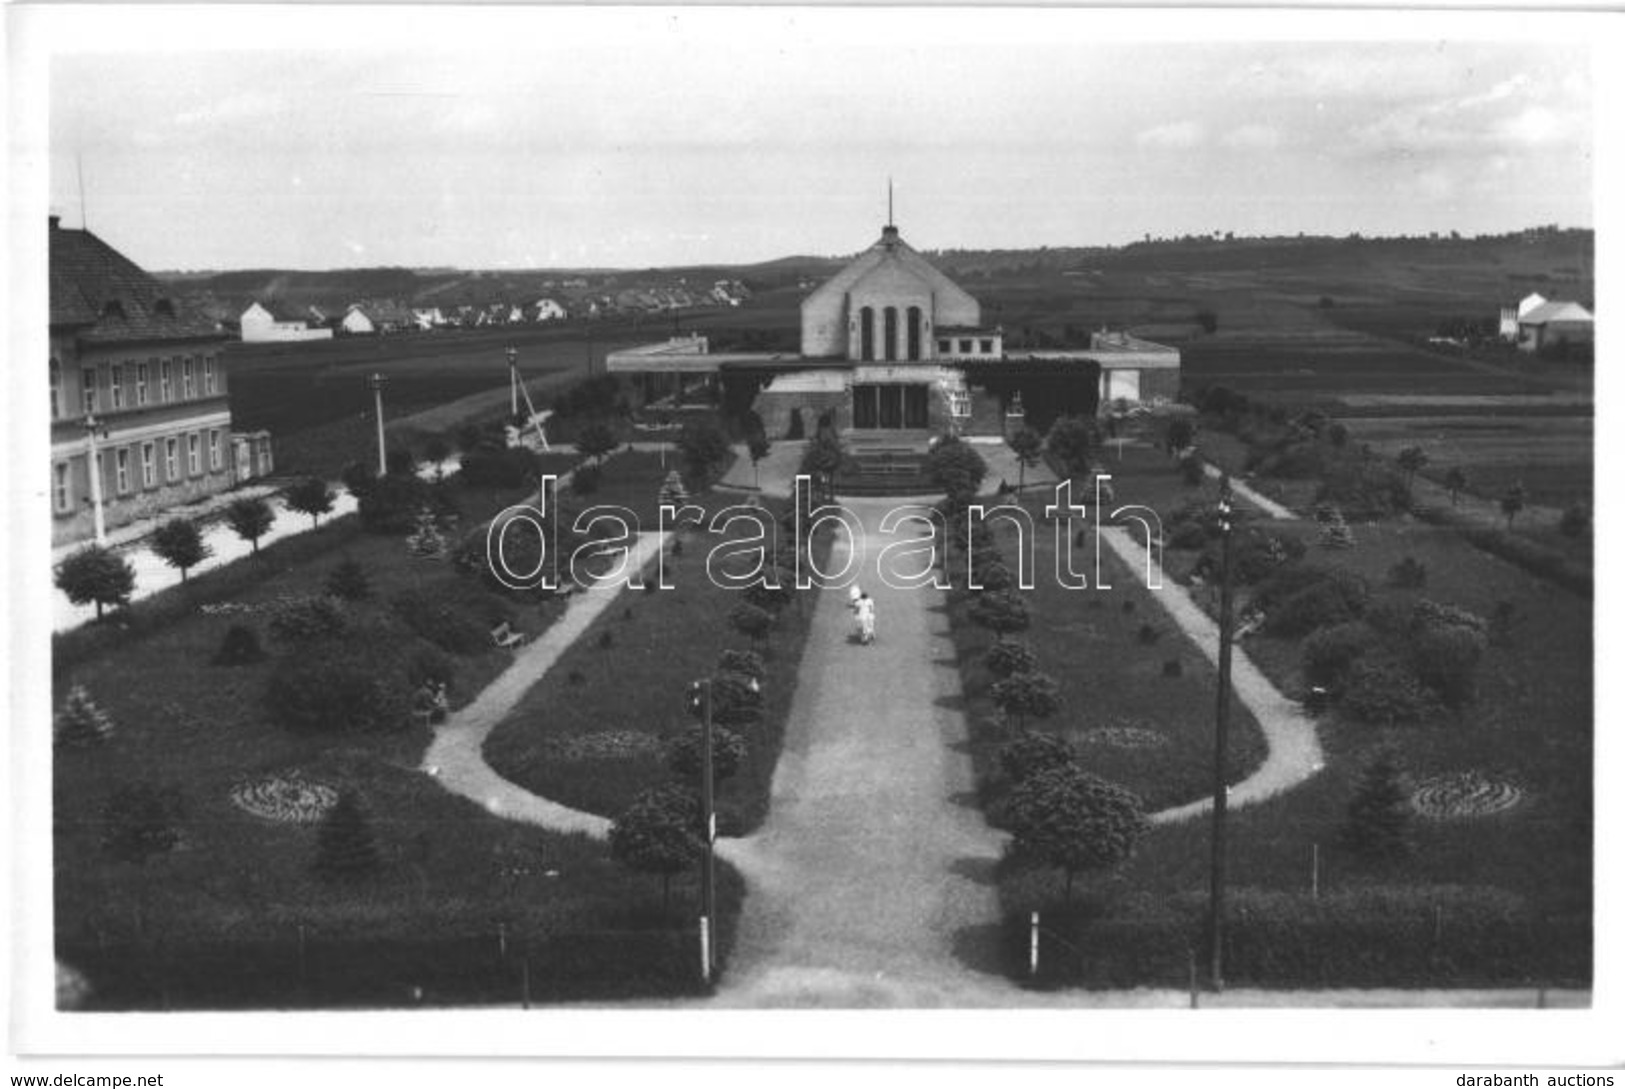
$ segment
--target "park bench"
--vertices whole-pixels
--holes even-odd
[[[513,630],[508,621],[504,621],[491,630],[490,635],[494,646],[501,648],[512,648],[522,644],[526,638],[524,634]]]

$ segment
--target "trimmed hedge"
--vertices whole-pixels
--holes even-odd
[[[1380,886],[1322,895],[1317,901],[1304,894],[1233,888],[1227,900],[1224,958],[1226,980],[1230,985],[1272,988],[1534,986],[1589,986],[1592,976],[1592,924],[1588,915],[1539,915],[1503,889],[1467,886],[1421,888]],[[1188,982],[1192,955],[1200,964],[1204,953],[1205,895],[1191,894],[1167,902],[1139,897],[1104,917],[1086,905],[1041,914],[1040,972],[1032,985],[1105,989],[1145,986],[1184,987]],[[1007,917],[1002,948],[1010,975],[1026,979],[1028,920],[1024,913]]]

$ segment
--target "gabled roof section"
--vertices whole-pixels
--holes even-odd
[[[1541,303],[1518,318],[1519,324],[1538,325],[1553,321],[1586,322],[1594,321],[1593,315],[1578,303],[1554,300]]]
[[[189,339],[225,339],[213,321],[177,297],[176,293],[88,230],[63,228],[53,221],[49,234],[49,322],[52,327],[77,327],[82,340],[108,342]]]
[[[808,296],[802,303],[803,309],[816,306],[831,295],[845,295],[871,276],[902,273],[924,282],[937,298],[958,306],[979,308],[976,300],[936,268],[902,239],[895,226],[887,226],[883,230],[881,238]]]

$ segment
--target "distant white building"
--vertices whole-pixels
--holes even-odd
[[[258,302],[254,302],[240,315],[241,341],[246,342],[276,342],[331,339],[333,334],[330,328],[310,328],[306,320],[275,312]]]
[[[1548,300],[1537,293],[1530,293],[1515,307],[1502,307],[1499,332],[1502,339],[1513,342],[1522,350],[1532,352],[1564,342],[1590,344],[1594,338],[1594,315],[1577,302]]]
[[[412,313],[414,326],[418,329],[426,331],[432,329],[441,327],[446,324],[446,319],[439,308],[413,308]]]
[[[341,322],[341,326],[345,332],[354,335],[368,335],[377,333],[377,326],[373,320],[359,304],[351,304]]]
[[[541,322],[567,319],[568,315],[564,307],[554,299],[544,298],[537,301],[534,305],[534,321]]]

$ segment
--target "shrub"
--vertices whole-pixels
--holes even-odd
[[[1334,507],[1320,529],[1319,542],[1322,547],[1334,549],[1350,549],[1355,547],[1356,541],[1352,528],[1348,524],[1341,510]]]
[[[403,676],[382,653],[358,646],[337,647],[331,644],[279,662],[268,683],[265,700],[274,719],[294,731],[315,733],[379,732],[399,729],[407,723],[408,706]]]
[[[925,473],[932,483],[949,495],[974,496],[987,472],[986,462],[973,446],[949,434],[935,445],[926,458]]]
[[[1335,504],[1348,516],[1363,519],[1380,519],[1410,508],[1410,491],[1402,474],[1393,466],[1354,455],[1346,455],[1329,465],[1325,470],[1323,482],[1315,496],[1316,501]]]
[[[101,744],[111,736],[115,729],[111,717],[97,705],[83,686],[75,684],[70,689],[64,703],[54,721],[54,742],[59,745],[83,748]]]
[[[1014,719],[1018,730],[1025,728],[1028,717],[1041,719],[1050,717],[1060,707],[1061,701],[1059,686],[1053,678],[1041,672],[1016,673],[991,685],[988,692],[996,706],[1007,716]]]
[[[532,486],[539,481],[540,475],[536,454],[525,447],[514,447],[483,445],[464,454],[460,464],[459,476],[464,483],[474,487],[516,489]]]
[[[737,726],[752,724],[760,720],[762,709],[762,700],[759,681],[748,674],[724,671],[714,674],[711,680],[712,708],[713,720],[719,724]]]
[[[987,562],[979,568],[975,565],[973,556],[973,575],[982,588],[987,591],[998,591],[1010,589],[1015,580],[1013,574],[1002,561],[995,559]]]
[[[417,527],[417,515],[430,501],[431,495],[428,483],[413,475],[392,473],[379,478],[364,492],[359,495],[357,511],[363,528],[372,533],[384,535],[403,535]]]
[[[683,779],[696,784],[700,782],[703,770],[704,725],[694,725],[678,735],[668,746],[667,759],[671,770]],[[730,730],[714,725],[712,729],[712,772],[714,781],[721,781],[732,777],[744,761],[747,749],[744,739]]]
[[[766,674],[765,664],[760,654],[751,650],[724,649],[720,654],[717,666],[719,672],[740,674],[760,681]]]
[[[1037,772],[1075,763],[1076,753],[1072,746],[1062,738],[1050,733],[1026,731],[999,748],[998,757],[999,767],[1005,779],[1014,784],[1021,783]]]
[[[340,794],[339,799],[323,817],[317,832],[317,850],[313,868],[319,876],[329,879],[352,877],[364,874],[376,869],[380,860],[369,823],[354,792],[347,790]]]
[[[1396,660],[1385,655],[1367,654],[1355,661],[1349,668],[1342,698],[1343,706],[1358,718],[1370,722],[1387,725],[1417,722],[1436,711],[1434,700],[1412,673]]]
[[[237,666],[251,664],[262,660],[265,655],[255,630],[243,625],[232,625],[226,632],[212,662],[221,666]]]
[[[350,601],[360,601],[371,595],[370,581],[363,566],[353,558],[347,556],[331,571],[325,583],[325,589],[328,595]]]
[[[1347,672],[1358,659],[1379,645],[1381,637],[1369,624],[1359,621],[1352,621],[1322,627],[1310,634],[1303,644],[1302,660],[1304,675],[1311,683],[1325,685],[1339,685]]]
[[[726,436],[713,422],[701,421],[685,425],[679,435],[676,444],[683,458],[688,477],[702,487],[711,480],[726,462],[732,450]]]
[[[998,678],[1005,678],[1015,674],[1033,672],[1038,666],[1037,654],[1029,643],[1023,640],[1001,637],[994,642],[985,655],[984,662],[989,672]]]
[[[1430,624],[1422,627],[1413,637],[1411,647],[1411,661],[1418,679],[1438,694],[1446,706],[1458,709],[1473,698],[1476,680],[1476,669],[1488,644],[1486,634],[1465,626]]]
[[[1356,619],[1363,613],[1366,596],[1355,589],[1359,585],[1352,580],[1326,579],[1315,583],[1288,598],[1266,613],[1265,630],[1271,634],[1290,637],[1305,635],[1315,629]]]
[[[286,645],[296,647],[336,636],[344,631],[347,625],[347,618],[340,604],[333,598],[317,595],[281,597],[272,603],[268,624],[272,638]]]
[[[1427,581],[1426,565],[1407,555],[1389,568],[1387,579],[1388,585],[1397,588],[1413,589],[1425,586]]]
[[[1393,858],[1409,853],[1411,846],[1410,828],[1413,815],[1410,799],[1393,753],[1386,749],[1379,752],[1364,769],[1348,806],[1346,819],[1341,831],[1342,842],[1355,853],[1371,859]]]
[[[967,613],[973,622],[999,634],[1006,634],[1027,629],[1030,623],[1030,614],[1025,599],[1012,590],[988,591],[977,594]]]

